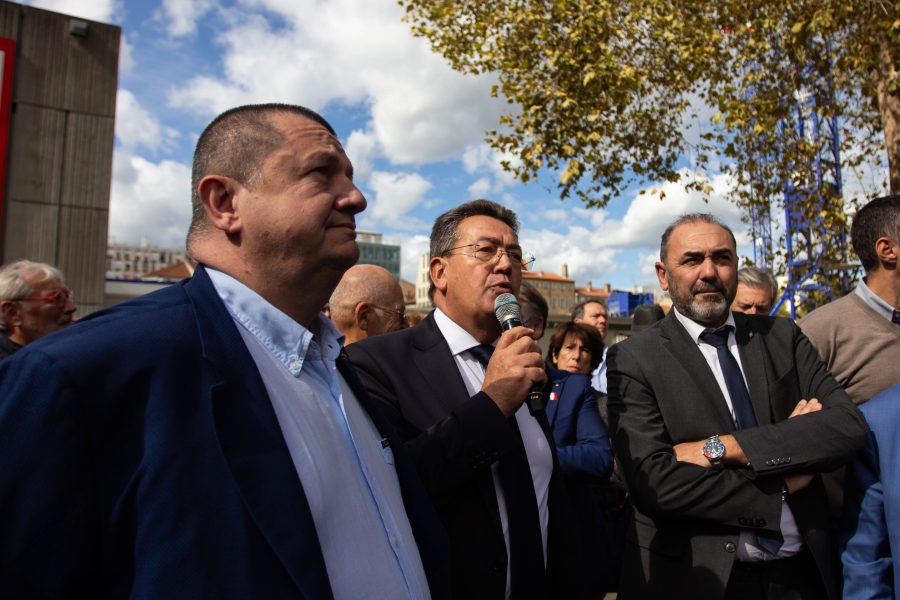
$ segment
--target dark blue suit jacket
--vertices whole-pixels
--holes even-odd
[[[843,510],[842,552],[843,574],[843,599],[848,600],[875,598],[896,598],[900,589],[900,437],[897,432],[900,425],[900,383],[881,393],[859,407],[870,427],[866,449],[855,458],[847,472]]]
[[[202,266],[192,279],[93,315],[62,332],[43,338],[0,365],[0,588],[7,597],[174,598],[329,598],[332,594],[310,510],[260,375],[236,328]],[[404,500],[434,597],[446,596],[449,585],[447,538],[400,442],[374,406],[343,356],[337,365],[364,408],[392,445]]]
[[[561,467],[567,474],[581,474],[605,480],[611,474],[613,463],[612,451],[607,433],[600,417],[596,398],[587,376],[555,369],[550,372],[552,386],[546,409],[546,414],[551,427]]]
[[[599,414],[595,393],[586,375],[553,369],[549,373],[551,388],[546,407],[546,413],[552,432],[568,490],[568,494],[577,525],[581,556],[579,568],[579,584],[583,591],[590,594],[613,589],[610,584],[618,576],[611,571],[619,564],[614,560],[618,553],[612,539],[612,525],[601,509],[601,492],[612,471],[613,457],[608,435]]]

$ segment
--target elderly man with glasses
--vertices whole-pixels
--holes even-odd
[[[71,290],[65,287],[63,274],[51,265],[24,260],[20,260],[0,268],[0,361],[12,355],[26,345],[71,323],[76,308]]]
[[[500,294],[520,292],[522,273],[534,259],[519,246],[517,217],[512,211],[487,200],[472,200],[445,213],[436,220],[431,233],[430,294],[436,308],[423,322],[409,329],[363,340],[346,349],[371,396],[378,400],[408,446],[451,538],[454,598],[572,598],[574,534],[554,447],[543,411],[530,412],[523,402],[533,386],[541,386],[547,379],[533,329],[518,326],[503,333],[494,312],[495,301]]]
[[[402,289],[392,274],[386,269],[377,265],[359,264],[347,270],[332,294],[329,303],[332,322],[344,337],[344,345],[346,346],[365,338],[403,329],[408,326]]]

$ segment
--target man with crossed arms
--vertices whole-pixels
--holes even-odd
[[[861,414],[824,367],[810,343],[790,320],[730,312],[737,281],[736,243],[732,232],[709,214],[680,216],[663,234],[657,272],[660,284],[673,298],[673,309],[663,321],[611,348],[609,359],[609,411],[614,448],[631,493],[636,512],[628,535],[619,598],[837,598],[837,566],[827,526],[826,500],[819,473],[843,464],[864,446],[867,428]]]

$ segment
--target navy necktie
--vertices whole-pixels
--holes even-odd
[[[494,350],[494,346],[487,344],[480,344],[469,349],[468,352],[486,369],[490,359]]]
[[[729,327],[716,331],[706,331],[700,334],[700,339],[704,342],[715,347],[735,416],[735,424],[738,429],[750,428],[758,426],[758,424],[749,394],[740,367],[728,348]]]
[[[518,444],[499,459],[499,477],[505,500],[509,529],[511,592],[512,598],[547,597],[549,590],[544,561],[543,546],[537,502],[530,468],[515,415],[507,418]],[[487,365],[494,350],[493,346],[482,344],[469,349],[469,353],[487,369]]]
[[[731,327],[727,326],[717,331],[706,331],[700,334],[700,339],[716,348],[718,358],[735,415],[735,422],[737,429],[758,427],[758,424],[749,394],[740,367],[728,348],[728,336]],[[760,531],[756,533],[758,546],[771,556],[776,556],[784,541],[780,531],[774,532]]]

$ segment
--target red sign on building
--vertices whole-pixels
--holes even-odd
[[[10,123],[10,117],[15,48],[16,44],[15,40],[0,37],[0,226],[3,222],[3,210],[5,191],[7,157]],[[2,227],[0,227],[0,239],[2,239]]]

